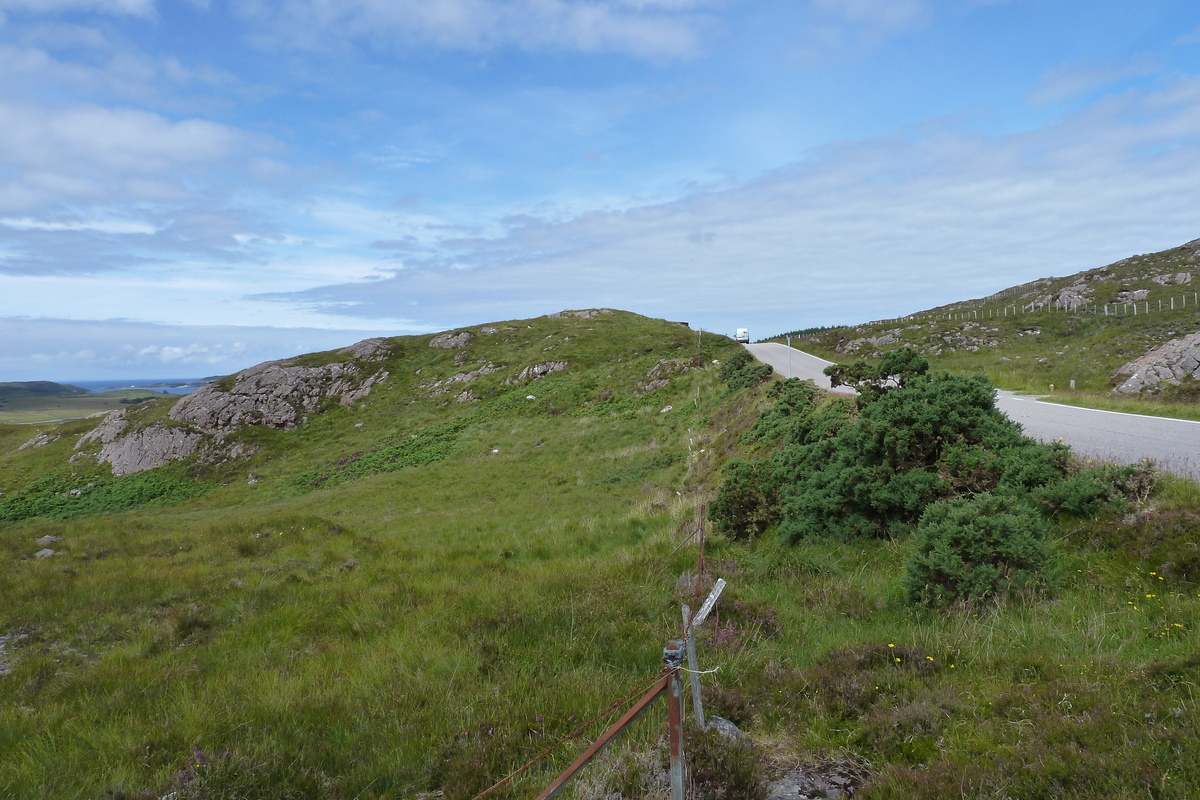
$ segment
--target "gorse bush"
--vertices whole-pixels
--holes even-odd
[[[1144,499],[1153,484],[1152,470],[1109,467],[1072,471],[1068,447],[1031,440],[995,406],[995,389],[985,377],[929,372],[926,360],[910,349],[890,352],[876,367],[862,362],[828,367],[833,385],[853,385],[860,392],[855,400],[825,399],[811,382],[777,381],[763,395],[774,401],[741,440],[757,457],[731,462],[708,512],[718,529],[737,539],[751,539],[773,528],[790,543],[810,537],[898,537],[917,529],[917,553],[907,565],[906,585],[910,602],[932,605],[1012,593],[1034,583],[1050,559],[1041,537],[1048,525],[1045,516],[1062,515],[1081,517],[1126,507],[1131,499]],[[733,390],[747,368],[731,363],[723,373]]]
[[[764,382],[770,378],[774,371],[770,366],[757,362],[749,352],[743,349],[738,351],[724,361],[720,368],[719,375],[720,379],[728,385],[730,391],[751,388]]]
[[[924,512],[917,526],[914,542],[916,552],[905,564],[905,590],[909,602],[932,606],[945,606],[961,598],[978,599],[1012,594],[1036,583],[1050,556],[1042,536],[1050,524],[1032,506],[1018,498],[985,492],[968,498],[960,498],[933,504]]]

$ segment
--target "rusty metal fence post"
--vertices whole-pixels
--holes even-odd
[[[678,639],[670,640],[664,650],[664,662],[669,672],[668,678],[669,686],[667,694],[669,706],[668,714],[669,726],[670,767],[669,774],[672,800],[685,800],[685,769],[683,751],[683,737],[682,682],[680,672],[684,655],[684,642]]]

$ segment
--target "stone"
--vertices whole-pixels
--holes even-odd
[[[446,349],[458,349],[466,346],[473,338],[473,334],[468,331],[463,331],[458,333],[444,333],[433,337],[429,343],[431,347]]]
[[[46,548],[53,544],[62,541],[62,537],[54,535],[46,535],[37,538],[33,541],[36,545],[42,548]]]
[[[569,366],[568,362],[562,361],[552,361],[541,364],[531,366],[524,368],[517,376],[511,376],[506,380],[506,384],[516,384],[528,380],[538,380],[553,372],[566,370]]]
[[[1112,378],[1118,384],[1113,391],[1120,394],[1137,394],[1164,384],[1177,384],[1183,381],[1200,379],[1200,331],[1168,342],[1125,364],[1113,373]]]
[[[317,367],[304,367],[285,360],[263,363],[238,373],[231,388],[227,391],[218,384],[210,384],[183,398],[169,412],[170,419],[194,424],[206,433],[227,432],[238,427],[258,425],[286,430],[296,428],[326,400],[336,398],[341,405],[348,406],[365,397],[373,388],[387,379],[388,373],[382,370],[363,378],[358,364],[338,362]]]
[[[729,739],[736,740],[748,740],[750,737],[744,732],[733,722],[720,716],[708,716],[705,721],[707,728],[714,730],[721,735]]]
[[[152,469],[189,456],[195,451],[203,438],[202,434],[174,427],[167,428],[156,424],[102,446],[98,459],[111,464],[113,475],[117,477]]]
[[[40,550],[35,553],[35,558],[40,559],[44,559],[52,557],[58,554],[57,552],[49,548],[45,548]]]
[[[24,450],[33,447],[40,447],[45,446],[56,440],[58,436],[52,436],[46,433],[40,433],[20,446],[17,450]]]

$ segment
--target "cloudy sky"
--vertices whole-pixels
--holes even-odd
[[[747,325],[755,338],[802,327],[896,316],[1047,275],[1063,275],[1200,238],[1200,8],[1194,0],[546,0],[0,0],[0,380],[212,376],[299,352],[339,347],[370,335],[418,333],[586,307],[616,307],[726,333]]]

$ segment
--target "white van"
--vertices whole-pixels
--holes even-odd
[[[739,328],[736,330],[735,341],[741,343],[749,343],[750,341],[748,330],[747,328]]]

